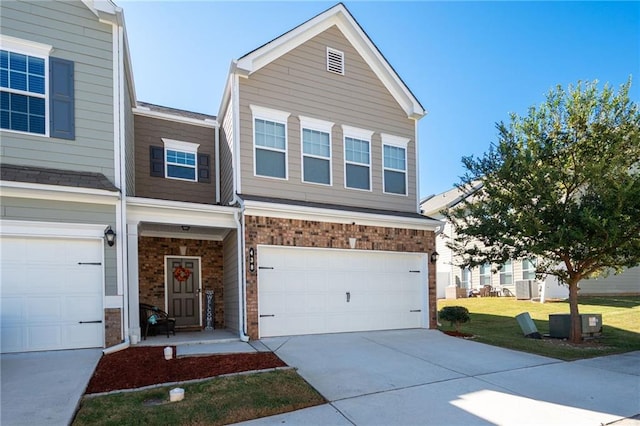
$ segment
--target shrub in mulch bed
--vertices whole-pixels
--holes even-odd
[[[287,366],[284,362],[271,352],[246,353],[203,356],[192,356],[165,360],[164,356],[163,347],[131,347],[124,350],[103,356],[100,361],[87,388],[86,394],[107,392],[116,390],[133,389],[151,385],[212,377],[227,374]],[[173,354],[177,348],[173,347]]]

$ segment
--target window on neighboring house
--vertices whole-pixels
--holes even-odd
[[[383,146],[383,182],[384,192],[392,194],[407,195],[407,147],[409,139],[399,137],[390,135],[383,134],[381,135]]]
[[[200,145],[198,144],[162,138],[164,146],[150,146],[150,156],[151,176],[161,177],[196,182],[210,183],[210,156],[207,154],[199,154],[198,151]]]
[[[482,286],[487,285],[491,285],[491,265],[487,263],[486,263],[480,266],[480,285]]]
[[[301,116],[300,117],[300,122],[302,134],[302,163],[303,169],[302,178],[304,182],[331,185],[331,130],[333,123]]]
[[[0,34],[0,128],[7,130],[48,136],[67,139],[75,139],[74,122],[74,62],[57,58],[49,57],[51,46],[18,39]]]
[[[536,259],[526,259],[522,261],[522,280],[532,280],[536,278],[536,269],[537,263]]]
[[[347,188],[371,191],[371,162],[370,143],[373,132],[342,125],[344,134],[345,168],[345,187]]]
[[[461,268],[461,283],[460,287],[463,288],[470,288],[471,286],[471,271],[467,268]]]
[[[255,175],[283,179],[287,179],[287,121],[289,113],[251,105],[250,107],[253,113],[254,133],[254,150],[255,154],[254,163],[254,169]]]
[[[508,259],[502,266],[500,270],[500,285],[512,285],[513,283],[513,268],[512,261]]]

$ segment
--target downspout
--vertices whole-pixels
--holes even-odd
[[[214,148],[215,152],[214,153],[215,157],[214,162],[216,171],[215,176],[216,200],[216,204],[220,204],[221,200],[221,196],[220,183],[221,180],[220,175],[221,174],[220,167],[220,157],[219,159],[220,151],[219,141],[220,131],[219,124],[217,124],[215,128],[215,137]]]
[[[234,217],[238,231],[237,232],[238,256],[238,284],[239,315],[239,337],[241,341],[245,342],[249,341],[249,336],[247,335],[246,306],[246,287],[245,254],[244,240],[245,234],[243,221],[239,218],[244,214],[244,204],[242,199],[241,199],[234,193],[233,201],[229,204],[234,204],[238,203],[241,206],[239,211],[234,212]]]

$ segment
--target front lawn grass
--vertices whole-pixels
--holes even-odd
[[[626,352],[640,350],[640,297],[636,296],[625,297],[619,296],[610,297],[579,297],[579,311],[583,314],[602,314],[603,326],[603,337],[593,340],[586,340],[583,344],[573,345],[564,340],[547,338],[540,340],[525,338],[515,318],[520,313],[529,312],[539,332],[544,335],[549,333],[548,315],[556,313],[569,313],[569,301],[554,301],[543,303],[512,298],[496,297],[474,298],[438,301],[438,309],[448,306],[464,306],[470,311],[471,321],[459,327],[461,332],[473,334],[476,341],[498,346],[551,357],[566,360],[573,360]],[[447,331],[456,329],[447,322],[439,321],[443,324],[439,329]]]
[[[281,370],[269,372],[222,377],[196,383],[131,392],[125,392],[88,398],[84,398],[72,425],[220,425],[234,423],[300,409],[325,403],[324,398],[319,394],[293,370]],[[175,387],[185,388],[185,399],[178,402],[169,402],[169,390]]]

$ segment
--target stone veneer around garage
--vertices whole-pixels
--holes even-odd
[[[245,258],[248,258],[248,249],[261,244],[265,245],[349,249],[349,237],[357,237],[357,250],[367,250],[431,253],[435,250],[435,235],[433,231],[321,222],[292,219],[284,219],[268,217],[245,216]],[[249,271],[247,263],[247,317],[248,333],[251,339],[258,339],[258,312],[257,273]],[[436,290],[436,273],[434,264],[430,262],[428,281],[429,293],[429,318],[430,328],[435,328],[437,323]]]
[[[122,342],[122,333],[121,308],[104,308],[105,326],[105,347],[108,347],[116,345]]]
[[[139,261],[139,299],[141,303],[146,303],[165,308],[165,256],[173,256],[180,257],[180,246],[187,246],[186,256],[197,256],[201,258],[202,301],[203,313],[203,322],[206,316],[204,310],[204,295],[206,290],[214,290],[214,329],[224,328],[223,269],[223,242],[215,241],[153,237],[139,237],[138,243]]]

